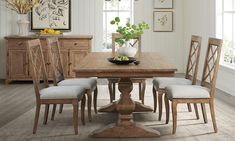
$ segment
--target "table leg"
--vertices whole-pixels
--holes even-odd
[[[122,78],[119,82],[118,87],[121,94],[120,98],[117,102],[112,104],[115,108],[119,114],[119,118],[117,123],[115,124],[111,124],[102,129],[97,130],[93,133],[93,137],[111,137],[109,138],[118,137],[116,138],[125,137],[157,137],[161,134],[157,131],[138,124],[137,124],[133,121],[133,117],[132,113],[135,111],[136,105],[136,104],[131,98],[130,92],[132,91],[133,87],[132,81],[128,78]]]

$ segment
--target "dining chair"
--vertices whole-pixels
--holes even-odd
[[[51,61],[51,65],[53,66],[53,72],[54,85],[57,86],[80,86],[86,89],[86,94],[88,102],[88,117],[90,122],[92,120],[91,113],[92,94],[94,92],[93,100],[94,110],[96,114],[97,112],[97,96],[98,92],[97,85],[97,79],[96,77],[88,78],[83,78],[69,79],[65,79],[64,75],[63,64],[62,66],[61,56],[60,45],[59,41],[57,37],[49,37],[51,38],[47,38],[47,44],[49,51],[49,56]],[[53,107],[52,118],[51,118],[53,121],[55,113],[56,109],[56,105],[54,105]],[[63,105],[61,105],[60,108],[60,114],[62,111]]]
[[[138,83],[139,85],[139,101],[140,99],[143,104],[144,104],[144,97],[146,86],[146,79],[140,78],[134,78],[130,80],[134,83]],[[108,85],[110,97],[110,102],[114,102],[112,101],[115,100],[116,85],[119,81],[121,79],[117,78],[109,78],[108,81]],[[116,33],[112,33],[112,56],[115,57],[116,52],[115,48],[116,46],[115,39],[119,38],[123,35]],[[139,38],[136,38],[134,43],[133,45],[134,47],[137,43],[138,45],[138,52],[136,56],[140,56],[141,52],[141,37],[137,37]]]
[[[31,70],[34,86],[36,98],[36,109],[34,122],[33,133],[34,135],[36,132],[40,113],[41,105],[45,104],[44,122],[42,123],[47,124],[47,121],[49,109],[49,105],[52,104],[72,104],[73,106],[73,122],[74,126],[75,134],[78,134],[78,102],[81,101],[81,119],[83,124],[85,123],[84,120],[85,103],[86,101],[85,92],[86,92],[84,88],[78,86],[64,87],[66,86],[61,87],[53,86],[54,87],[49,87],[47,74],[46,72],[45,63],[41,46],[39,38],[34,40],[31,40],[27,41],[28,56],[29,56]],[[43,83],[41,83],[41,80],[43,80]]]
[[[189,52],[188,59],[185,76],[184,78],[170,77],[159,77],[153,78],[153,88],[152,88],[154,100],[154,112],[156,112],[157,105],[157,101],[158,101],[159,109],[159,115],[158,120],[161,120],[162,116],[162,98],[165,92],[165,87],[169,85],[177,84],[184,85],[195,85],[197,80],[198,67],[200,54],[201,44],[201,37],[199,36],[192,35],[191,40]],[[197,106],[195,102],[194,106],[195,110],[196,118],[199,119],[199,116]],[[191,112],[191,107],[189,103],[187,104],[189,112]]]
[[[214,100],[216,83],[219,65],[221,52],[222,45],[223,41],[220,39],[213,38],[209,38],[207,51],[205,59],[204,67],[202,76],[201,85],[202,86],[192,85],[171,85],[166,87],[166,94],[164,98],[165,100],[166,106],[166,123],[170,122],[169,121],[169,99],[172,103],[172,109],[173,125],[173,129],[172,133],[174,134],[176,133],[177,121],[177,105],[183,103],[201,103],[202,112],[204,120],[204,123],[208,123],[206,113],[205,103],[208,103],[210,108],[214,131],[217,132],[217,128],[215,116],[214,105]]]

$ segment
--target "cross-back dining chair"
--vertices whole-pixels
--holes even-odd
[[[141,100],[144,105],[144,97],[146,86],[146,79],[138,78],[134,78],[132,79],[131,79],[133,83],[138,83],[139,85],[139,100]],[[108,81],[108,85],[110,97],[110,102],[113,102],[111,101],[115,100],[115,97],[116,85],[119,81],[121,79],[117,78],[109,78]],[[112,33],[112,56],[115,57],[116,55],[116,45],[115,40],[118,38],[122,37],[122,35],[117,33]],[[141,37],[138,37],[132,40],[134,40],[134,44],[133,42],[132,46],[138,45],[138,50],[136,56],[137,57],[139,57],[141,53]]]
[[[199,36],[192,35],[191,40],[189,52],[188,59],[185,76],[184,78],[170,77],[157,77],[153,79],[153,88],[154,106],[154,112],[156,112],[157,105],[157,101],[158,99],[159,111],[159,116],[158,120],[161,120],[162,116],[162,99],[163,95],[165,92],[165,87],[169,85],[177,84],[184,85],[195,85],[197,80],[198,67],[200,54],[201,46],[201,37]],[[194,106],[197,119],[199,119],[199,116],[197,106],[195,102]],[[189,103],[188,104],[188,109],[191,113],[191,107]]]
[[[47,124],[47,121],[49,109],[49,105],[52,104],[72,104],[73,106],[73,122],[74,126],[75,134],[78,134],[78,102],[81,101],[81,110],[82,108],[81,117],[83,125],[84,123],[84,114],[86,98],[85,95],[85,91],[86,90],[81,87],[74,86],[68,87],[60,87],[52,86],[54,87],[49,87],[48,81],[43,54],[39,38],[34,40],[31,40],[27,41],[27,46],[30,63],[32,74],[34,86],[36,97],[36,109],[34,122],[33,133],[34,134],[36,134],[39,117],[41,106],[41,105],[45,104],[44,122],[42,123]],[[41,80],[43,80],[43,83],[41,83]]]
[[[202,112],[205,124],[206,123],[208,123],[206,113],[205,103],[208,103],[210,108],[212,121],[213,123],[214,131],[217,132],[217,128],[215,116],[214,105],[214,99],[216,87],[216,83],[218,71],[221,52],[223,40],[214,38],[209,38],[208,46],[206,55],[204,65],[201,83],[201,86],[191,85],[175,85],[167,86],[166,89],[165,101],[166,105],[166,123],[170,122],[169,121],[169,100],[172,101],[172,109],[173,125],[173,129],[172,133],[174,134],[176,133],[177,121],[177,105],[181,103],[201,103]]]
[[[47,43],[49,51],[50,56],[51,64],[53,67],[53,72],[54,85],[57,86],[80,86],[86,89],[86,93],[88,102],[88,117],[90,122],[92,120],[91,113],[92,94],[94,92],[93,100],[94,104],[94,110],[96,114],[97,112],[97,92],[98,94],[97,85],[97,78],[94,77],[90,78],[83,78],[69,79],[65,79],[64,74],[64,72],[61,58],[60,47],[61,49],[59,41],[57,37],[49,37],[51,38],[47,38]],[[54,118],[56,107],[56,105],[54,105],[52,115],[52,121]],[[60,114],[62,111],[63,105],[61,105],[60,108]]]

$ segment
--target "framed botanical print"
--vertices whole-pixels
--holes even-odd
[[[173,7],[173,0],[154,0],[154,8],[159,9],[172,9]]]
[[[154,19],[153,28],[154,32],[172,32],[173,30],[173,12],[171,11],[154,11],[153,18]]]
[[[51,28],[59,30],[71,30],[71,0],[40,0],[40,2],[37,6],[33,7],[31,15],[31,30],[39,30],[47,28]]]

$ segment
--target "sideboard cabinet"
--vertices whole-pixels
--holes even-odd
[[[11,82],[12,81],[22,81],[29,80],[31,81],[32,79],[29,62],[28,57],[27,49],[26,45],[26,41],[38,38],[37,36],[29,36],[25,37],[13,36],[9,36],[5,37],[7,47],[7,51],[6,82],[7,84]],[[64,69],[64,73],[66,78],[70,78],[75,77],[73,70],[76,66],[84,57],[87,53],[91,52],[91,41],[93,37],[89,35],[79,36],[64,36],[66,35],[58,37],[61,45],[61,53],[62,61]],[[50,80],[52,80],[51,63],[48,54],[48,50],[46,42],[46,37],[39,37],[41,41],[42,46],[44,55],[45,63],[49,79]]]

